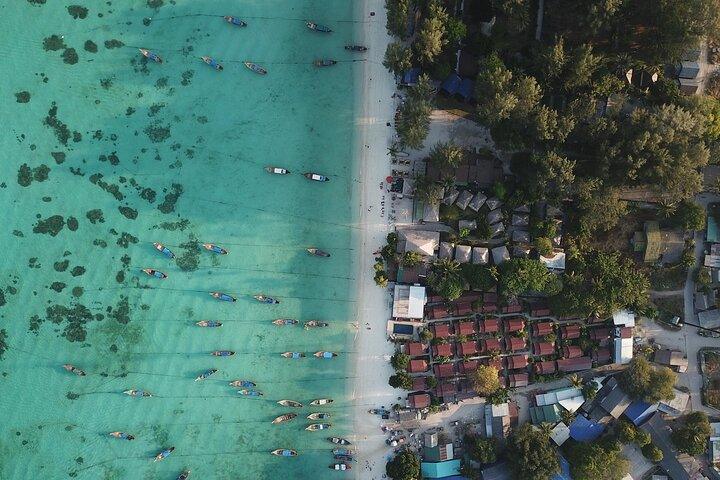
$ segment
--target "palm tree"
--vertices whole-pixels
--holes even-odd
[[[437,260],[433,265],[433,269],[439,274],[443,276],[459,275],[460,269],[460,264],[456,261],[450,258],[443,258]]]
[[[572,387],[577,388],[582,388],[583,384],[583,379],[579,375],[575,373],[567,377],[570,382]]]
[[[465,152],[463,149],[452,142],[444,142],[440,141],[431,150],[429,156],[429,161],[436,165],[439,169],[444,170],[454,169],[461,165],[465,158]]]
[[[414,178],[415,196],[421,201],[428,204],[433,204],[442,199],[441,187],[426,175],[419,175]]]

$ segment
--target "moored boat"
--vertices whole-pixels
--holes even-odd
[[[306,249],[306,250],[309,254],[314,256],[327,258],[331,256],[330,254],[322,250],[315,247],[310,247]]]
[[[149,392],[141,390],[134,389],[130,389],[130,390],[123,391],[123,393],[129,396],[136,397],[152,397],[153,395]]]
[[[336,448],[332,450],[333,455],[349,455],[351,456],[355,454],[353,450],[344,448]]]
[[[157,63],[163,63],[163,61],[161,57],[155,53],[147,49],[141,48],[139,50],[143,56]]]
[[[318,328],[327,327],[330,325],[326,322],[323,322],[315,320],[313,320],[305,322],[304,327],[308,329],[311,328]]]
[[[229,381],[229,385],[233,387],[252,388],[256,387],[256,385],[254,382],[247,380],[235,380],[230,382]]]
[[[86,372],[79,368],[71,364],[64,364],[63,367],[66,371],[73,373],[79,376],[87,376]]]
[[[219,350],[211,352],[211,355],[215,356],[224,357],[236,355],[234,351],[224,350]]]
[[[351,445],[351,442],[344,438],[338,437],[327,437],[327,440],[331,442],[332,443],[340,445]]]
[[[319,67],[327,67],[336,65],[338,63],[336,60],[328,59],[318,59],[313,62],[314,66]]]
[[[205,243],[201,245],[207,250],[217,254],[226,255],[228,254],[228,251],[221,247],[217,245],[210,243]]]
[[[205,380],[218,371],[217,369],[210,369],[198,375],[195,379],[196,382],[199,381]]]
[[[262,67],[255,63],[248,61],[243,62],[243,64],[249,69],[255,73],[262,75],[266,75],[268,73],[266,69]]]
[[[310,21],[306,21],[306,26],[311,30],[323,33],[331,33],[332,31],[329,27]]]
[[[295,408],[299,408],[304,407],[302,403],[296,401],[283,399],[277,402],[278,404],[283,406]]]
[[[196,323],[196,325],[200,327],[213,328],[217,328],[222,326],[223,325],[221,322],[210,320],[203,320]]]
[[[353,457],[352,455],[340,454],[334,454],[333,458],[336,460],[351,462],[353,461]]]
[[[315,424],[311,424],[306,427],[305,430],[310,431],[316,431],[329,429],[331,426],[331,424],[322,423],[319,423]]]
[[[165,273],[149,268],[145,268],[141,270],[148,275],[157,278],[161,279],[165,279],[168,277]]]
[[[236,302],[236,298],[228,294],[227,294],[220,292],[210,292],[210,295],[214,298],[221,301],[234,302]]]
[[[313,181],[324,182],[328,182],[330,179],[326,176],[319,174],[311,172],[307,172],[303,174],[306,178]]]
[[[161,243],[155,242],[153,244],[155,249],[157,250],[166,256],[170,258],[174,258],[175,254],[168,248]]]
[[[360,45],[346,45],[344,48],[349,51],[356,52],[363,52],[367,51],[368,48],[364,46]]]
[[[284,457],[293,457],[298,456],[298,454],[296,450],[290,449],[277,449],[270,452],[272,455]]]
[[[183,470],[185,471],[181,472],[177,478],[177,480],[187,480],[189,477],[191,473],[191,471],[189,470]]]
[[[267,296],[260,294],[252,296],[254,299],[261,303],[268,304],[278,304],[281,302],[280,301],[272,297]]]
[[[273,320],[272,323],[277,326],[294,325],[299,324],[298,320],[294,319],[285,318],[281,318],[279,319]]]
[[[171,447],[162,451],[156,455],[154,460],[155,462],[160,461],[166,458],[174,451],[175,447]]]
[[[333,358],[338,356],[338,354],[334,352],[320,351],[319,352],[315,352],[314,355],[316,358],[329,359]]]
[[[316,413],[312,413],[308,415],[307,414],[307,419],[314,420],[318,420],[327,419],[331,418],[331,413],[318,412]]]
[[[316,406],[329,404],[334,402],[334,400],[330,398],[319,398],[321,399],[316,399],[310,402],[310,405]]]
[[[242,396],[255,397],[259,397],[265,395],[261,392],[256,390],[250,389],[243,389],[238,391],[238,393]]]
[[[275,424],[279,424],[290,421],[291,420],[297,417],[297,414],[293,413],[289,413],[278,416],[270,423]]]
[[[216,70],[218,71],[222,71],[223,70],[223,66],[221,64],[211,57],[207,56],[204,56],[200,57],[202,61],[212,67]]]
[[[341,471],[351,470],[351,466],[347,463],[343,462],[339,462],[339,463],[332,464],[328,467],[331,469]]]
[[[135,439],[136,438],[132,435],[122,432],[117,431],[115,432],[111,432],[110,431],[109,436],[116,438],[130,441]]]
[[[236,17],[232,16],[223,16],[224,20],[233,25],[241,27],[246,27],[247,23],[244,21]]]
[[[272,166],[266,166],[265,169],[268,173],[280,175],[286,175],[290,173],[290,171],[284,168]]]
[[[295,359],[305,358],[305,354],[301,352],[285,352],[280,355],[284,357],[284,358]]]

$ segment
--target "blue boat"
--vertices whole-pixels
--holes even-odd
[[[253,298],[254,298],[261,303],[268,304],[278,304],[281,302],[280,301],[272,297],[267,296],[263,295],[254,295]]]
[[[157,250],[166,256],[170,258],[174,258],[175,254],[169,249],[162,244],[157,242],[153,243],[153,244],[156,250]]]
[[[139,50],[142,54],[144,56],[150,60],[151,60],[157,63],[163,63],[163,61],[160,56],[151,51],[146,49],[140,48]]]
[[[254,382],[246,380],[235,380],[229,383],[229,385],[233,387],[252,388],[256,387],[256,385]]]
[[[215,369],[210,369],[202,373],[197,377],[196,377],[195,381],[201,381],[208,378],[219,370]]]
[[[215,351],[211,352],[211,355],[215,356],[224,357],[236,355],[234,351],[218,350],[219,351]]]
[[[226,255],[228,254],[228,251],[221,247],[217,245],[210,243],[205,243],[201,245],[207,250],[217,254]]]
[[[240,19],[236,17],[232,16],[224,16],[223,18],[229,23],[236,26],[242,27],[246,27],[247,23]]]
[[[223,67],[221,64],[211,57],[207,56],[203,56],[202,55],[201,60],[210,66],[219,71],[223,71]]]
[[[154,460],[155,462],[160,461],[167,457],[174,451],[175,447],[169,447],[171,448],[162,451],[157,455],[156,455]]]
[[[150,268],[149,268],[142,269],[143,272],[150,276],[161,279],[166,279],[167,277],[168,276],[164,273]]]
[[[280,355],[284,357],[284,358],[295,359],[300,359],[305,357],[305,354],[301,352],[285,352]]]
[[[259,391],[251,389],[243,389],[238,391],[238,395],[239,394],[243,396],[254,397],[258,397],[263,396],[263,393]]]
[[[195,323],[197,324],[196,325],[200,327],[215,328],[221,327],[223,324],[220,322],[212,320],[203,320]]]
[[[297,451],[290,449],[277,449],[270,452],[272,455],[284,457],[294,457],[298,455]]]
[[[210,292],[211,296],[216,299],[221,301],[232,302],[236,302],[236,298],[235,298],[230,295],[220,292]]]
[[[316,31],[322,33],[331,33],[332,31],[329,27],[309,21],[306,21],[306,26],[311,30]]]
[[[134,389],[130,389],[123,392],[125,394],[129,396],[136,397],[152,397],[153,395],[149,392],[141,390]]]
[[[256,73],[261,75],[265,75],[268,73],[267,70],[255,63],[247,61],[246,61],[242,63],[249,69]]]

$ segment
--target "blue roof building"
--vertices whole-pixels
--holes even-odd
[[[469,101],[470,99],[474,98],[474,83],[470,78],[466,78],[462,80],[462,81],[458,89],[458,94],[462,96],[465,101]]]
[[[442,82],[441,89],[451,95],[455,95],[458,91],[463,80],[456,74],[458,73],[453,72]]]
[[[570,437],[579,442],[590,442],[595,440],[601,436],[605,428],[602,424],[596,423],[582,416],[577,416],[569,427],[570,431]]]
[[[421,471],[423,478],[442,479],[460,474],[460,460],[454,459],[456,460],[452,460],[441,462],[421,462]]]
[[[559,459],[560,467],[561,471],[553,476],[551,480],[572,480],[570,472],[570,465],[568,461],[564,457],[560,456]]]
[[[652,404],[638,400],[634,400],[628,407],[623,414],[637,427],[650,417],[658,408],[658,403]]]
[[[409,70],[402,75],[401,79],[400,84],[406,86],[413,86],[417,84],[419,77],[421,73],[421,70],[418,66]]]

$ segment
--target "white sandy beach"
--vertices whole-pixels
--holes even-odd
[[[356,120],[360,130],[355,144],[360,156],[358,170],[361,180],[359,214],[361,233],[357,247],[360,260],[357,264],[358,298],[355,320],[358,325],[354,348],[357,353],[355,358],[354,413],[354,442],[358,451],[355,479],[381,479],[385,473],[386,457],[391,449],[385,445],[385,436],[380,429],[381,419],[366,412],[370,408],[393,405],[405,392],[391,388],[387,382],[393,372],[388,360],[394,348],[386,340],[386,323],[390,316],[390,298],[387,290],[377,287],[373,279],[374,252],[385,243],[385,238],[391,228],[386,219],[390,208],[390,195],[379,188],[390,170],[387,149],[394,134],[394,128],[385,124],[393,120],[395,83],[393,77],[381,63],[387,45],[391,40],[385,29],[386,18],[383,0],[367,0],[358,5],[358,16],[367,22],[363,32],[364,37],[356,40],[369,47],[368,61],[364,62],[360,79],[362,81],[360,115]],[[385,195],[385,215],[381,217],[382,195]],[[371,18],[370,12],[376,12]]]

